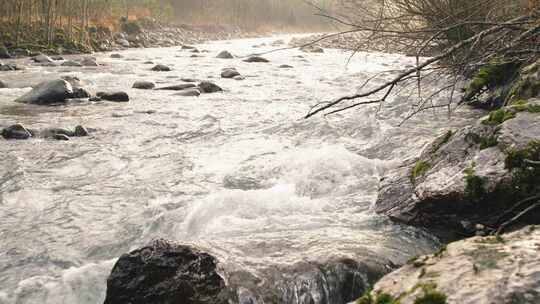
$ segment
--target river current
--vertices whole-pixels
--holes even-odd
[[[76,138],[66,142],[43,139],[20,141],[0,140],[0,304],[63,303],[95,304],[104,302],[107,277],[118,256],[159,237],[196,245],[217,256],[225,270],[242,270],[272,285],[271,278],[264,275],[274,268],[286,273],[288,265],[346,257],[355,260],[379,256],[400,265],[412,256],[433,251],[438,245],[437,240],[418,229],[400,226],[369,211],[377,195],[378,182],[384,171],[412,156],[450,125],[458,126],[471,119],[459,114],[449,120],[444,112],[427,111],[399,126],[415,100],[398,93],[380,108],[376,104],[325,117],[302,118],[313,104],[354,92],[366,79],[386,70],[402,69],[415,63],[415,58],[378,53],[359,53],[346,63],[351,53],[329,49],[322,54],[285,50],[264,55],[271,63],[246,63],[239,58],[227,60],[214,58],[219,51],[228,50],[238,56],[271,50],[269,46],[253,47],[282,37],[213,42],[196,47],[208,51],[193,59],[192,53],[179,48],[135,49],[120,52],[125,58],[113,59],[107,54],[95,54],[101,66],[78,68],[36,66],[27,59],[18,59],[16,63],[27,66],[25,71],[2,72],[0,76],[11,88],[0,90],[0,128],[19,122],[29,128],[72,127],[81,124],[91,130],[91,137]],[[131,103],[85,102],[51,107],[17,104],[12,101],[41,81],[68,75],[79,77],[89,91],[127,91],[131,98]],[[172,91],[130,89],[135,80],[151,80],[162,86],[182,83],[181,78],[212,80],[224,88],[224,92],[191,97],[174,96]],[[220,79],[220,70],[226,67],[236,67],[246,80]],[[151,72],[147,60],[172,66],[172,72]],[[372,85],[379,84],[396,73],[392,72],[373,79]],[[328,298],[320,303],[339,304]],[[283,64],[292,65],[291,69],[278,68]]]

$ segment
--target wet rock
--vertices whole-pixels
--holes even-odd
[[[155,83],[150,81],[136,81],[133,85],[132,87],[136,89],[142,89],[147,90],[154,89],[155,87]]]
[[[181,78],[180,80],[184,82],[191,82],[189,83],[194,82],[198,82],[199,80],[191,78]]]
[[[540,281],[538,277],[540,266],[538,262],[538,249],[532,244],[540,244],[540,228],[532,226],[528,226],[518,231],[498,238],[494,237],[476,237],[450,244],[435,255],[420,257],[392,273],[385,276],[376,284],[372,293],[375,298],[377,293],[384,293],[399,299],[400,304],[426,303],[475,304],[540,303]],[[440,298],[446,298],[446,301],[430,302],[420,300],[426,298],[426,294],[430,294],[432,299],[436,296]]]
[[[143,64],[154,64],[154,62],[152,61],[147,61],[143,62]]]
[[[84,66],[80,63],[76,61],[68,60],[70,61],[66,61],[61,64],[61,66],[76,67],[80,67]]]
[[[498,227],[515,213],[506,214],[508,207],[530,195],[540,193],[540,189],[534,179],[518,179],[522,170],[534,172],[534,167],[527,169],[525,165],[515,168],[508,168],[509,151],[519,151],[528,147],[536,141],[540,141],[540,113],[522,112],[514,113],[515,118],[499,123],[493,123],[484,118],[474,125],[462,128],[456,132],[447,132],[428,145],[416,159],[404,162],[401,166],[388,171],[380,183],[379,195],[374,207],[376,212],[387,216],[396,221],[426,228],[445,240],[451,240],[472,234],[464,229],[462,223],[466,221],[474,225],[481,224],[486,227]],[[534,221],[534,216],[540,216],[534,212],[529,219],[523,218],[525,222]]]
[[[225,59],[233,59],[234,57],[230,52],[226,51],[221,51],[216,57],[216,58]]]
[[[15,64],[4,64],[0,63],[0,71],[12,71],[21,70],[23,69],[19,67]]]
[[[223,91],[223,89],[217,85],[209,81],[202,81],[198,86],[200,89],[202,93],[212,93],[219,92]]]
[[[16,124],[14,125],[13,125],[3,129],[1,133],[2,137],[6,139],[15,139],[24,140],[29,138],[32,137],[32,133],[22,125],[20,124]]]
[[[55,134],[53,137],[53,139],[61,141],[68,141],[70,140],[69,136],[68,136],[64,134]]]
[[[79,78],[75,76],[67,75],[68,76],[63,76],[60,78],[66,81],[72,85],[72,87],[82,87],[83,83]]]
[[[97,59],[94,57],[84,57],[81,62],[82,65],[85,66],[98,66]]]
[[[89,101],[92,102],[97,102],[102,101],[102,98],[101,98],[97,96],[93,96],[89,98]]]
[[[284,65],[280,65],[279,68],[285,69],[289,69],[294,67],[286,64],[282,64]]]
[[[109,101],[118,102],[127,102],[130,100],[128,94],[124,92],[99,92],[96,94],[100,99]]]
[[[116,38],[116,43],[121,46],[125,48],[129,48],[130,46],[130,42],[128,40],[121,38],[117,39]]]
[[[88,130],[84,127],[80,125],[79,125],[75,127],[75,132],[74,130],[73,136],[80,137],[90,136]]]
[[[238,81],[245,80],[245,77],[241,75],[236,75],[238,76],[233,77],[233,79]]]
[[[171,304],[175,303],[192,304],[226,304],[228,300],[225,283],[218,273],[216,259],[210,255],[191,247],[176,244],[161,240],[157,240],[148,245],[121,256],[115,265],[107,281],[107,290],[104,304],[118,304],[122,303],[143,304]]]
[[[167,71],[171,71],[171,68],[165,65],[159,64],[157,65],[156,65],[150,70],[154,71],[158,71],[160,72]]]
[[[116,53],[115,54],[111,54],[110,57],[111,58],[116,59],[120,59],[125,57],[120,54]]]
[[[61,61],[65,59],[61,56],[52,56],[51,59],[53,59],[55,61]]]
[[[7,88],[7,84],[6,84],[2,81],[0,79],[0,89],[3,88]]]
[[[309,45],[300,48],[300,51],[310,53],[324,53],[324,49],[318,46],[314,45]]]
[[[248,58],[242,61],[252,63],[266,63],[270,62],[269,60],[259,56],[252,56]]]
[[[200,51],[198,49],[194,49],[190,51],[193,53],[200,53]]]
[[[79,99],[90,98],[91,96],[91,95],[88,91],[83,88],[78,87],[74,87],[73,89],[73,93],[68,97],[70,98]]]
[[[10,53],[6,47],[4,46],[0,46],[0,59],[8,59],[12,58],[11,54]]]
[[[73,89],[70,83],[62,79],[56,79],[58,80],[46,81],[39,84],[29,92],[22,96],[16,99],[15,102],[35,104],[42,105],[52,104],[62,102],[71,97],[73,93]]]
[[[188,45],[184,45],[180,48],[183,50],[196,50],[196,47]]]
[[[192,83],[183,83],[185,84],[181,84],[170,86],[158,88],[155,90],[170,90],[179,91],[187,89],[196,87],[196,85]]]
[[[174,94],[175,96],[194,97],[200,96],[201,95],[201,91],[197,88],[189,88],[179,91],[178,93]]]
[[[53,61],[50,57],[43,54],[40,54],[33,57],[32,58],[33,61],[37,63],[53,63]]]
[[[240,76],[240,73],[234,68],[226,68],[222,70],[221,75],[222,78],[233,78],[237,76]]]

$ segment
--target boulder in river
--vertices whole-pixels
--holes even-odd
[[[234,57],[230,52],[226,51],[221,51],[216,57],[216,58],[225,59],[233,59]]]
[[[314,45],[307,45],[309,46],[304,46],[300,48],[300,51],[310,53],[324,53],[324,49],[318,46]]]
[[[182,90],[175,94],[173,95],[177,96],[192,97],[196,97],[201,95],[201,90],[200,92],[199,88],[193,87],[194,88],[190,88]]]
[[[40,54],[33,57],[32,58],[33,61],[37,63],[53,63],[53,61],[49,56],[42,54]]]
[[[167,66],[162,64],[157,64],[159,65],[156,65],[150,70],[155,71],[164,72],[171,71],[171,68]]]
[[[15,64],[6,64],[0,63],[0,71],[12,71],[21,70],[24,69],[20,67]]]
[[[39,84],[29,92],[20,97],[15,100],[15,102],[35,104],[42,105],[52,104],[62,102],[71,97],[73,93],[73,89],[70,83],[62,79],[58,79],[50,81],[46,81]]]
[[[127,40],[122,38],[118,38],[117,40],[116,38],[116,43],[121,46],[125,48],[129,48],[130,46],[130,42]]]
[[[75,67],[82,67],[83,65],[79,62],[71,60],[69,60],[64,62],[60,65],[62,66]]]
[[[124,57],[125,56],[120,55],[122,54],[115,53],[113,54],[112,55],[111,53],[110,58],[116,59],[120,59]]]
[[[89,57],[85,57],[81,60],[81,64],[84,66],[99,66],[98,62],[97,64],[97,59],[95,57],[87,56]]]
[[[125,92],[117,91],[119,92],[99,92],[96,94],[100,99],[109,101],[118,102],[127,102],[130,100],[128,94]]]
[[[148,245],[121,256],[115,265],[107,281],[107,290],[104,304],[118,304],[122,303],[141,304],[224,304],[228,303],[226,287],[223,278],[218,274],[217,261],[214,257],[197,249],[188,246],[176,244],[163,240],[156,240]]]
[[[11,54],[10,53],[6,47],[4,46],[0,46],[0,59],[8,59],[12,58]]]
[[[132,88],[138,89],[149,90],[156,88],[155,87],[155,83],[150,81],[137,81],[133,84]]]
[[[180,48],[183,50],[192,50],[196,49],[196,47],[188,45],[184,45]]]
[[[3,129],[1,133],[2,137],[6,139],[16,139],[23,140],[32,137],[32,133],[22,125],[20,124],[17,124],[13,125]]]
[[[448,131],[435,140],[415,159],[405,162],[399,167],[389,170],[381,180],[379,194],[374,208],[377,213],[383,214],[398,222],[424,227],[446,240],[451,240],[480,233],[485,234],[504,228],[506,222],[523,211],[529,204],[520,201],[540,194],[540,168],[532,163],[540,161],[540,100],[531,100],[527,103],[521,103],[494,111],[474,125],[465,127],[454,132]],[[537,223],[540,216],[540,210],[521,217],[517,224]],[[487,227],[481,231],[472,227]]]
[[[3,88],[7,88],[7,86],[4,82],[0,80],[0,89]]]
[[[540,244],[540,228],[533,226],[528,226],[518,231],[498,237],[475,237],[449,244],[433,255],[419,257],[412,260],[400,269],[385,276],[376,284],[370,296],[366,295],[356,303],[398,303],[390,300],[399,298],[399,304],[430,303],[463,304],[499,304],[518,303],[531,304],[540,303],[540,265],[538,257],[538,244]],[[384,302],[376,301],[382,294],[388,300]]]
[[[217,85],[209,81],[202,81],[198,86],[200,89],[202,93],[212,93],[219,92],[223,91],[223,89]]]
[[[184,84],[180,84],[169,86],[158,88],[155,90],[168,90],[179,91],[187,89],[196,87],[196,85],[192,83],[182,83]]]
[[[69,96],[70,100],[71,98],[78,99],[90,98],[91,96],[91,95],[88,91],[83,88],[79,87],[73,87],[73,93]]]
[[[259,56],[252,56],[248,58],[242,61],[252,63],[266,63],[271,62],[267,59]]]
[[[222,70],[221,75],[222,78],[233,78],[237,76],[240,76],[240,73],[234,68],[226,68]]]
[[[286,69],[290,69],[294,67],[286,64],[282,64],[284,65],[280,65],[279,68]]]
[[[77,127],[76,125],[73,136],[80,137],[90,136],[89,135],[89,131],[84,127],[80,125],[78,125]]]

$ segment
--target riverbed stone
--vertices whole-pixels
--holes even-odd
[[[97,64],[97,59],[95,57],[87,56],[88,57],[84,57],[81,61],[81,64],[84,66],[99,66],[98,62]]]
[[[137,81],[133,84],[132,88],[138,89],[149,90],[154,89],[156,85],[155,84],[154,82],[148,81]]]
[[[13,125],[3,129],[1,133],[2,137],[6,139],[13,139],[24,140],[29,138],[32,137],[32,133],[21,124],[17,124]]]
[[[476,237],[452,243],[433,255],[419,257],[412,260],[406,265],[396,271],[384,276],[375,286],[371,296],[377,298],[379,294],[385,294],[395,299],[399,298],[399,304],[432,303],[463,304],[497,304],[520,303],[529,304],[540,303],[540,267],[538,246],[540,242],[540,226],[527,226],[518,231],[499,237]],[[426,301],[429,296],[433,302]],[[440,301],[433,301],[436,297]]]
[[[125,57],[124,56],[120,54],[116,53],[112,54],[111,53],[110,58],[116,59],[120,59]]]
[[[216,58],[223,59],[233,59],[234,57],[230,52],[226,51],[221,51],[216,57]]]
[[[53,63],[54,61],[49,56],[42,54],[40,54],[33,57],[32,58],[33,61],[37,63],[43,63],[41,64],[49,63]]]
[[[125,92],[119,91],[117,92],[98,92],[96,95],[102,100],[117,102],[129,102],[129,97],[127,93]]]
[[[71,60],[69,60],[64,62],[60,65],[62,66],[73,67],[82,67],[83,65],[79,62]]]
[[[237,76],[240,76],[240,73],[234,68],[226,68],[222,70],[221,75],[222,78],[233,78]]]
[[[167,66],[162,64],[157,64],[159,65],[156,65],[150,70],[155,71],[164,72],[171,71],[171,68]]]
[[[492,232],[512,217],[524,209],[526,205],[506,214],[514,204],[528,196],[540,194],[540,184],[535,181],[535,167],[525,163],[509,168],[509,161],[514,153],[530,153],[526,149],[533,151],[540,148],[533,148],[535,142],[540,143],[540,114],[527,111],[512,113],[515,117],[500,123],[491,121],[489,117],[482,118],[476,124],[442,134],[430,144],[416,157],[388,171],[381,180],[378,197],[374,207],[376,212],[388,216],[395,221],[426,228],[444,240],[452,240],[476,234],[476,230],[464,229],[463,221],[474,225],[480,224],[491,229],[485,232]],[[540,212],[533,212],[527,217],[523,217],[517,224],[535,223],[540,221]],[[525,179],[521,178],[527,172],[532,172],[532,177]],[[514,111],[511,107],[499,111]],[[532,159],[540,156],[531,155]]]
[[[266,63],[271,62],[267,59],[259,56],[252,56],[248,58],[242,61],[252,63]]]
[[[192,97],[196,97],[201,95],[201,90],[200,92],[199,88],[193,87],[195,88],[189,88],[182,90],[175,94],[173,95],[177,96]]]
[[[155,90],[168,90],[179,91],[187,89],[196,87],[196,85],[192,83],[183,83],[181,84],[174,85],[163,87],[158,88]]]
[[[164,240],[156,240],[148,245],[121,256],[115,265],[107,281],[107,290],[104,304],[118,304],[122,303],[143,304],[173,304],[177,303],[190,304],[228,304],[225,282],[218,272],[217,266],[218,260],[212,256],[193,247],[177,244]]]
[[[202,93],[214,93],[223,91],[223,89],[217,85],[209,81],[201,81],[198,86],[200,89]]]
[[[15,102],[35,104],[42,105],[54,104],[55,103],[64,102],[73,95],[73,89],[70,83],[62,79],[57,79],[55,80],[42,82],[32,89],[31,91],[16,99]]]

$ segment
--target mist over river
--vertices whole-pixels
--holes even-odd
[[[27,67],[25,71],[1,72],[0,78],[11,87],[0,91],[0,128],[19,123],[31,128],[84,126],[92,131],[90,136],[63,142],[38,138],[22,141],[0,140],[0,304],[86,304],[103,303],[107,277],[118,256],[158,237],[195,245],[218,257],[223,273],[231,281],[268,287],[294,283],[292,278],[301,272],[300,264],[347,258],[354,260],[387,260],[394,264],[402,264],[412,256],[431,252],[439,245],[436,239],[417,229],[394,224],[369,210],[377,195],[379,179],[384,171],[416,153],[430,140],[451,126],[459,126],[474,119],[474,113],[454,115],[450,122],[444,112],[426,111],[399,127],[415,99],[395,95],[379,110],[376,104],[325,117],[302,118],[315,103],[355,92],[366,79],[386,70],[402,69],[415,63],[416,58],[378,53],[359,53],[347,64],[350,53],[326,48],[324,53],[304,53],[295,48],[264,55],[271,63],[247,63],[238,58],[228,60],[215,58],[220,51],[227,50],[238,56],[271,50],[270,46],[252,47],[292,36],[214,42],[196,46],[204,51],[199,58],[191,58],[192,53],[181,48],[135,49],[119,52],[125,57],[113,60],[108,53],[95,54],[100,67],[45,67],[31,64],[29,59],[8,60]],[[87,102],[48,107],[12,102],[37,83],[67,75],[79,77],[88,91],[126,91],[132,100],[128,103]],[[224,88],[224,92],[191,97],[174,96],[172,91],[131,89],[136,80],[153,80],[159,87],[182,83],[181,78],[210,80]],[[317,297],[312,294],[329,292],[324,282],[311,293],[315,303],[341,304],[332,297]],[[233,66],[244,76],[244,80],[220,79],[220,71]],[[173,67],[171,72],[152,72],[148,60]],[[378,84],[393,76],[396,72],[376,77],[370,85]],[[279,68],[282,64],[292,65],[290,69]]]

